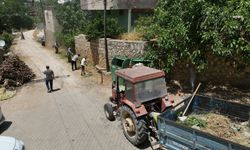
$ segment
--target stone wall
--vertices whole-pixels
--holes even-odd
[[[87,57],[91,56],[90,47],[90,43],[86,38],[86,36],[82,34],[79,35],[74,37],[75,43],[75,49],[76,53],[81,55],[82,56],[86,57],[87,55]]]
[[[104,39],[100,39],[96,41],[92,41],[90,42],[87,40],[85,35],[81,34],[77,36],[75,36],[75,45],[76,53],[78,53],[85,57],[87,56],[89,62],[93,63],[93,65],[98,65],[105,68],[106,66]],[[119,55],[131,57],[139,57],[143,56],[144,48],[147,42],[143,41],[127,41],[121,40],[107,39],[108,48],[109,56],[109,62],[111,62],[112,58],[115,56]]]
[[[75,36],[75,47],[76,53],[81,55],[81,57],[87,57],[89,63],[94,64],[92,65],[97,65],[99,62],[99,55],[98,53],[99,41],[88,41],[86,37],[86,35],[81,34],[77,36]]]
[[[250,64],[241,66],[237,65],[236,64],[234,60],[227,59],[220,57],[212,55],[208,55],[207,58],[208,62],[205,70],[201,72],[196,72],[196,84],[199,82],[205,83],[209,83],[218,85],[223,84],[227,84],[244,87],[249,87],[250,89]],[[170,78],[173,79],[180,81],[183,84],[190,84],[190,79],[191,75],[190,71],[190,67],[187,66],[185,62],[182,61],[177,63],[170,74]]]
[[[109,56],[109,61],[110,63],[113,57],[118,55],[130,57],[142,57],[144,53],[144,49],[146,45],[146,42],[144,41],[129,41],[123,40],[107,39],[108,50]],[[106,65],[105,56],[105,50],[104,43],[104,39],[100,39],[99,42],[99,65],[103,67]]]

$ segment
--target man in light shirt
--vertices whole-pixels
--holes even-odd
[[[77,54],[73,56],[71,62],[72,67],[72,71],[77,70],[77,61],[79,58],[80,54]]]
[[[81,76],[86,74],[85,71],[85,67],[87,64],[87,57],[85,58],[83,57],[81,61]]]

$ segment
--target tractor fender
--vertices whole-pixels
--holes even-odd
[[[122,102],[126,105],[132,109],[136,116],[137,117],[143,116],[148,114],[148,113],[144,105],[140,105],[139,107],[136,107],[135,104],[130,101],[126,99],[123,99]]]

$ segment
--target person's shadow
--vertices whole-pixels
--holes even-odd
[[[10,121],[6,121],[0,125],[0,134],[1,134],[5,131],[11,126],[12,122]]]
[[[61,90],[60,88],[55,88],[57,89],[53,89],[52,92],[55,92]]]

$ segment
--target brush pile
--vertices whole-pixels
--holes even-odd
[[[222,138],[238,143],[245,146],[250,147],[250,122],[248,121],[242,122],[236,121],[231,119],[226,116],[219,114],[210,112],[208,113],[194,114],[190,114],[187,119],[183,122],[178,122],[185,125],[202,131],[216,136]]]
[[[35,75],[29,67],[15,55],[7,55],[4,60],[0,66],[0,83],[4,85],[3,86],[7,88],[10,87],[17,87],[22,85],[32,80],[35,76]]]

